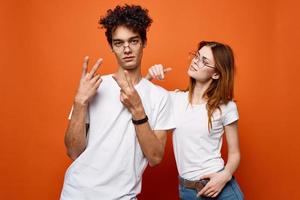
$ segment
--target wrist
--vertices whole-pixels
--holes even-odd
[[[140,125],[148,122],[148,118],[146,114],[145,117],[141,119],[137,120],[132,119],[133,124],[136,125]]]
[[[144,119],[146,116],[144,109],[141,107],[140,108],[134,109],[132,111],[132,116],[133,120],[137,120]]]
[[[83,106],[87,106],[88,104],[88,100],[84,98],[76,96],[74,99],[74,104],[80,105]]]
[[[232,177],[232,174],[229,170],[225,169],[224,168],[223,172],[225,176],[227,181],[230,181]]]
[[[80,98],[76,98],[75,96],[74,102],[74,106],[87,107],[88,103],[88,101]]]

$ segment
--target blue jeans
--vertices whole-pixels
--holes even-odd
[[[197,191],[193,189],[186,188],[180,185],[179,187],[179,191],[180,199],[183,200],[227,200],[242,200],[244,199],[243,194],[240,189],[237,182],[236,181],[233,176],[233,178],[230,181],[226,183],[226,184],[218,196],[214,198],[206,197],[201,197],[203,196],[197,197],[196,194],[197,196]]]

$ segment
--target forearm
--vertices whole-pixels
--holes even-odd
[[[140,145],[142,150],[144,154],[148,160],[150,166],[154,166],[160,163],[163,157],[164,153],[164,149],[165,143],[160,140],[152,130],[148,122],[139,125],[135,125],[136,134]],[[146,116],[142,109],[138,112],[134,112],[133,114],[133,118],[136,119],[141,119],[145,117]]]
[[[67,128],[65,136],[65,144],[67,149],[67,153],[70,158],[74,160],[83,152],[86,147],[87,142],[86,135],[86,122],[85,122],[87,111],[87,105],[80,104],[75,102],[73,106],[73,110],[72,115]]]
[[[228,154],[228,158],[227,162],[225,166],[225,170],[230,173],[231,177],[232,176],[234,172],[235,172],[238,167],[240,160],[240,152],[233,152]]]
[[[140,145],[142,150],[144,154],[148,160],[150,166],[154,166],[160,163],[163,157],[164,153],[164,146],[165,146],[156,136],[151,129],[151,128],[148,122],[140,125],[135,125],[136,134]]]

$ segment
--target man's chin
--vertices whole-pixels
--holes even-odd
[[[124,63],[121,67],[126,70],[132,70],[137,68],[139,66],[133,63]]]

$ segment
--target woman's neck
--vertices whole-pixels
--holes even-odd
[[[193,93],[192,104],[202,104],[207,102],[207,98],[208,97],[204,96],[205,91],[207,90],[211,82],[212,81],[209,81],[205,83],[198,82],[196,81]]]

